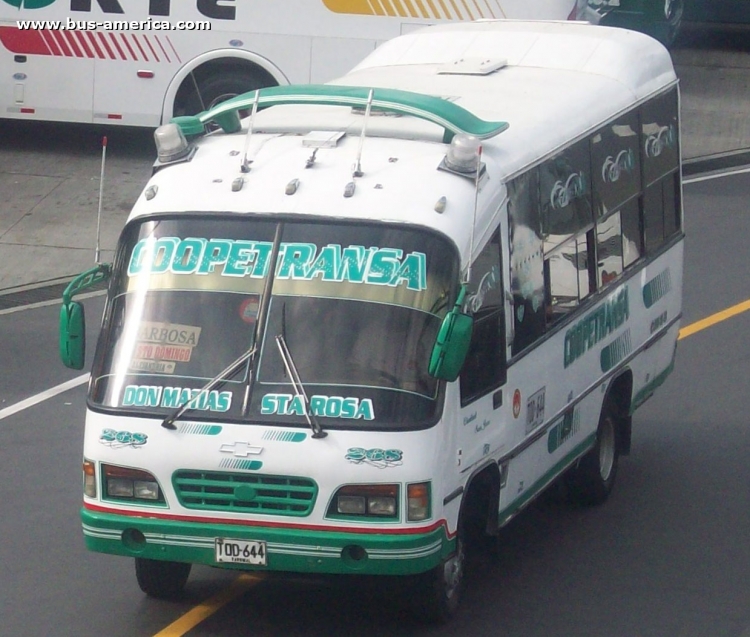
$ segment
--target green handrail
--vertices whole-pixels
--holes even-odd
[[[180,126],[186,135],[200,134],[209,122],[217,123],[225,132],[237,132],[237,111],[252,109],[257,99],[259,109],[277,105],[302,104],[344,106],[363,108],[367,106],[371,90],[373,94],[371,109],[416,117],[437,124],[444,129],[443,141],[449,143],[455,134],[466,134],[482,139],[490,138],[506,130],[509,126],[508,122],[483,120],[459,105],[435,96],[397,89],[328,85],[297,85],[269,87],[240,95],[221,103],[209,110],[194,116],[176,117],[172,121]]]

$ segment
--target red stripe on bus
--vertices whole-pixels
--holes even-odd
[[[20,109],[20,113],[25,114],[32,114],[36,113],[34,108],[24,107],[21,108]]]
[[[63,56],[70,57],[74,56],[72,52],[66,43],[65,38],[62,32],[52,30],[50,33],[60,48]]]
[[[110,59],[115,59],[114,52],[110,48],[106,40],[105,34],[101,32],[97,32],[99,40]]]
[[[154,511],[142,512],[105,506],[84,502],[84,508],[91,511],[110,514],[172,521],[238,525],[255,527],[276,528],[297,530],[322,531],[340,533],[398,535],[408,536],[433,532],[439,528],[444,528],[448,538],[452,539],[456,534],[449,531],[446,519],[442,519],[426,526],[399,528],[362,527],[328,526],[317,524],[303,524],[285,523],[217,517],[204,517],[159,513]]]
[[[96,33],[91,31],[86,31],[85,33],[89,40],[96,55],[100,59],[104,59],[105,57],[97,42]]]
[[[151,44],[150,40],[148,36],[144,36],[144,38],[156,60],[156,62],[160,62],[160,60],[155,50]]]
[[[109,119],[116,120],[120,120],[124,117],[120,114],[108,114],[107,117]]]
[[[145,60],[145,61],[149,61],[149,59],[146,53],[143,48],[142,48],[138,39],[136,35],[132,34],[130,35],[141,53]]]
[[[80,30],[76,30],[72,32],[74,33],[82,49],[85,53],[88,58],[93,58],[94,56],[92,49],[89,47],[83,32],[79,31]]]
[[[16,54],[41,55],[50,55],[51,53],[40,32],[35,30],[23,31],[15,27],[0,27],[0,42],[10,52]]]
[[[57,56],[62,56],[63,54],[61,50],[57,44],[54,37],[49,30],[41,30],[40,34],[50,51],[52,55]]]
[[[126,60],[127,59],[123,51],[120,47],[116,37],[114,33],[110,32],[109,35],[111,40],[118,52],[122,60]]]
[[[160,48],[164,55],[168,63],[172,63],[166,50],[162,44],[161,41],[158,36],[154,36],[155,39]]]
[[[62,32],[73,53],[77,57],[85,57],[82,51],[79,47],[75,36],[73,32],[67,30]]]
[[[120,32],[120,36],[124,44],[133,60],[137,62],[138,58],[134,51],[130,45],[125,34],[125,33]]]
[[[179,63],[183,62],[182,61],[169,36],[166,36],[166,39]]]

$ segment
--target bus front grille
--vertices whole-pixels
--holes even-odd
[[[173,485],[180,504],[188,509],[296,516],[307,516],[312,512],[318,490],[315,481],[306,478],[283,476],[257,475],[210,471],[178,470],[173,476]]]

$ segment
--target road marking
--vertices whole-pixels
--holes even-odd
[[[683,328],[679,332],[678,340],[685,338],[744,312],[750,310],[750,299],[712,315],[706,318],[693,323]]]
[[[242,574],[227,587],[189,611],[174,622],[153,636],[155,637],[181,637],[226,605],[241,596],[249,589],[263,580],[263,576]]]
[[[89,380],[90,374],[87,373],[80,376],[60,384],[21,401],[1,410],[0,411],[0,421],[17,413],[42,402],[46,400],[85,383]]]
[[[690,184],[714,179],[742,174],[750,172],[750,166],[745,168],[731,170],[688,178],[683,178],[683,184]]]
[[[59,298],[29,304],[16,307],[7,308],[0,311],[0,316],[20,312],[22,311],[61,304],[62,300]],[[76,299],[86,299],[104,295],[106,294],[106,290],[92,292],[76,295]]]

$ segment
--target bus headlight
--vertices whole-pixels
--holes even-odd
[[[116,499],[144,500],[155,502],[165,502],[157,481],[153,475],[145,471],[109,465],[102,465],[102,469],[104,485],[104,497]]]
[[[340,488],[335,494],[328,509],[327,516],[358,516],[396,519],[398,515],[399,485],[395,484],[375,485],[348,485]]]

